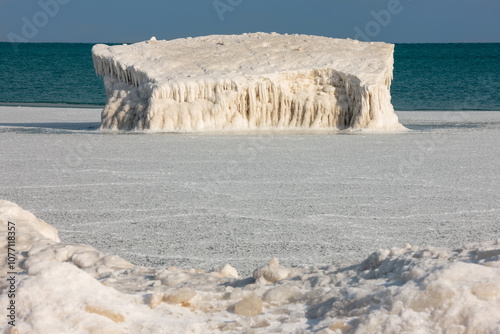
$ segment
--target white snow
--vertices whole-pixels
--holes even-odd
[[[392,77],[394,45],[377,42],[370,43],[314,36],[255,33],[229,36],[219,35],[163,41],[157,41],[154,37],[147,41],[130,45],[94,45],[92,52],[95,69],[104,79],[108,100],[102,114],[101,129],[125,129],[163,131],[267,129],[305,128],[352,129],[402,129],[390,101],[390,86]]]
[[[290,269],[280,266],[276,258],[253,274],[259,278],[265,273],[266,281],[236,278],[234,267],[227,266],[214,274],[199,270],[183,270],[176,268],[148,268],[135,266],[117,256],[102,254],[91,246],[61,243],[54,228],[9,201],[0,201],[0,227],[4,235],[8,222],[16,222],[17,263],[21,266],[16,277],[17,329],[19,333],[243,333],[311,332],[324,333],[498,333],[500,329],[500,240],[472,244],[456,249],[410,246],[379,250],[362,262],[352,266],[328,266]],[[7,282],[4,276],[8,270],[5,262],[1,262],[0,305],[8,305]],[[8,326],[5,320],[0,325],[1,332],[7,332]]]

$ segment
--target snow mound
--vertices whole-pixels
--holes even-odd
[[[402,248],[379,250],[358,265],[302,268],[287,268],[279,265],[277,259],[272,259],[269,264],[255,271],[254,278],[239,278],[235,269],[228,265],[208,273],[198,270],[183,270],[176,268],[147,268],[135,266],[116,256],[105,255],[90,246],[60,243],[53,228],[11,202],[0,201],[0,228],[5,231],[8,222],[16,224],[17,263],[20,267],[16,276],[16,329],[21,333],[163,333],[167,327],[171,333],[269,333],[273,332],[293,333],[500,333],[500,240],[469,245],[459,249],[423,248],[407,245]],[[0,305],[8,305],[11,299],[8,293],[9,282],[2,276],[9,271],[5,263],[1,263]],[[11,332],[5,320],[0,325],[0,332]]]
[[[154,39],[136,44],[109,46],[100,44],[93,46],[92,53],[96,73],[103,77],[107,95],[107,103],[102,113],[101,129],[116,130],[186,131],[201,130],[313,128],[342,129],[402,129],[390,100],[390,86],[392,78],[394,45],[384,43],[369,43],[315,36],[255,33],[229,36],[219,35],[163,41]]]

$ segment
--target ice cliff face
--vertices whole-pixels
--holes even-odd
[[[272,128],[387,129],[397,129],[401,128],[390,101],[390,88],[393,66],[393,45],[382,43],[371,43],[314,36],[255,33],[250,34],[227,36],[220,35],[164,41],[152,40],[135,44],[114,46],[95,45],[92,51],[95,69],[104,79],[108,100],[102,115],[101,129],[171,131]]]

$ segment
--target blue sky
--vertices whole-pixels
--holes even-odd
[[[0,41],[57,42],[133,42],[148,39],[152,36],[163,39],[214,34],[235,34],[257,31],[287,33],[300,33],[343,38],[391,42],[500,42],[500,1],[496,0],[205,0],[179,0],[175,1],[149,0],[134,1],[129,0],[0,0]]]

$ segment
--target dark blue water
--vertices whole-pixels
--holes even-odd
[[[102,79],[96,77],[91,55],[92,44],[42,43],[26,43],[14,44],[15,48],[9,43],[0,43],[0,102],[25,103],[58,103],[81,104],[105,104],[106,96]]]
[[[500,44],[397,44],[395,50],[394,80],[391,88],[393,104],[396,110],[500,110]],[[14,47],[9,43],[0,43],[0,103],[38,103],[105,104],[105,92],[102,80],[96,77],[91,58],[92,44],[61,44],[57,43],[19,44]]]
[[[396,110],[500,110],[500,44],[475,44],[456,43],[452,44],[397,44],[395,48],[394,80],[391,89],[392,101]]]

